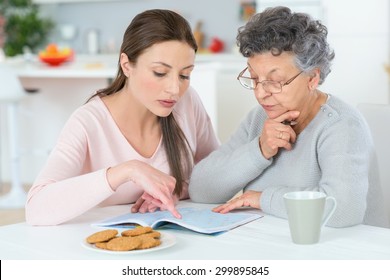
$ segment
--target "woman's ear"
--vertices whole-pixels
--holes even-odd
[[[319,84],[320,78],[320,69],[316,68],[317,69],[314,69],[310,78],[309,81],[308,85],[310,90],[313,90],[317,88]]]
[[[125,53],[121,53],[120,58],[120,64],[123,72],[126,77],[128,77],[130,76],[131,68],[131,63],[128,58],[128,57]]]

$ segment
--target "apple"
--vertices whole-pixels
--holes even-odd
[[[223,51],[224,47],[224,45],[223,41],[216,37],[213,37],[209,46],[209,50],[214,53],[218,53]]]

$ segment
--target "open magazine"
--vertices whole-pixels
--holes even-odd
[[[174,227],[179,226],[197,232],[207,234],[214,234],[224,232],[260,218],[263,216],[253,213],[228,213],[224,214],[216,213],[208,209],[186,208],[180,208],[178,209],[182,216],[182,219],[178,219],[172,216],[170,212],[166,211],[159,211],[151,213],[128,213],[101,221],[93,224],[94,226],[105,227],[131,227],[136,225],[149,226],[155,229],[164,226]]]

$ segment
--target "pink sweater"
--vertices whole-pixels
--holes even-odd
[[[96,205],[104,206],[133,203],[139,198],[143,191],[140,187],[131,182],[124,183],[114,192],[106,180],[106,170],[110,167],[129,160],[136,159],[144,162],[166,173],[170,172],[164,148],[161,141],[153,156],[146,158],[137,153],[123,136],[105,105],[99,97],[96,97],[75,111],[67,122],[60,135],[57,143],[48,159],[46,164],[35,181],[29,192],[26,207],[26,222],[32,225],[54,225],[62,223],[82,214]],[[198,162],[219,146],[219,142],[216,136],[208,116],[197,93],[190,87],[187,92],[175,106],[173,113],[188,141],[194,157],[194,163]],[[188,195],[188,183],[184,192]]]

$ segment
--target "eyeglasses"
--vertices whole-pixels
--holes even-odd
[[[248,68],[247,66],[237,77],[237,79],[243,87],[250,90],[253,90],[258,86],[256,85],[260,83],[265,91],[270,93],[272,94],[276,94],[281,92],[283,87],[289,84],[300,75],[303,71],[300,72],[296,75],[288,80],[284,83],[268,80],[259,81],[255,78],[248,77],[242,76]]]

